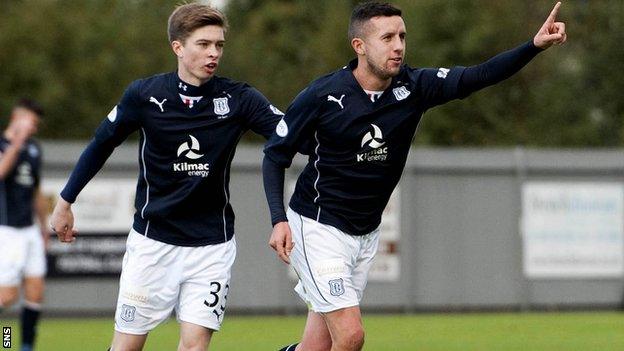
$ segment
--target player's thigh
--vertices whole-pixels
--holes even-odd
[[[353,286],[356,291],[359,300],[361,300],[368,281],[368,275],[374,261],[374,259],[377,253],[379,241],[379,230],[375,230],[375,231],[367,235],[357,238],[360,242],[360,251],[356,260],[352,273],[352,282]]]
[[[0,257],[0,287],[15,287],[20,285],[25,265],[26,264],[28,244],[27,240],[19,229],[5,226],[0,226],[0,242],[2,246]]]
[[[207,350],[209,344],[212,336],[213,330],[208,328],[191,323],[186,322],[182,321],[180,324],[180,343],[179,341],[178,351],[200,351]]]
[[[307,302],[313,311],[323,313],[354,306],[359,304],[358,294],[352,282],[352,273],[358,253],[358,246],[354,238],[331,226],[325,225],[308,218],[299,215],[289,209],[288,216],[295,245],[291,255],[291,265],[299,277],[299,283],[295,289],[302,299]]]
[[[27,240],[27,249],[26,247],[27,256],[25,260],[23,275],[24,275],[25,292],[27,300],[29,295],[36,300],[28,300],[34,302],[40,302],[43,298],[44,278],[47,271],[47,268],[45,252],[45,245],[39,228],[35,226],[32,226],[24,229],[24,235]]]
[[[25,300],[30,302],[37,303],[42,303],[44,298],[45,285],[45,281],[43,277],[25,277],[23,281],[23,286],[24,296]]]
[[[115,317],[115,330],[123,334],[141,335],[146,334],[160,323],[168,318],[177,302],[181,276],[181,265],[184,259],[181,255],[183,248],[153,240],[131,230],[128,238],[123,262],[118,299]]]
[[[127,334],[115,331],[113,338],[112,345],[112,351],[139,351],[143,349],[145,343],[147,338],[147,334],[143,335],[139,335]]]
[[[184,261],[183,278],[180,286],[179,301],[176,307],[177,317],[180,322],[186,322],[214,330],[219,330],[225,314],[231,276],[231,271],[236,255],[236,243],[234,238],[224,243],[194,248],[185,248],[188,252]]]
[[[302,338],[298,349],[308,351],[330,351],[332,344],[331,336],[325,320],[321,314],[309,310]]]

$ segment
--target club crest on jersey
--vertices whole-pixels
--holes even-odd
[[[343,279],[339,279],[329,280],[330,294],[333,296],[339,296],[343,295],[345,291],[344,288],[344,284]]]
[[[221,116],[227,115],[230,111],[230,109],[228,103],[228,99],[229,98],[226,97],[222,98],[217,98],[213,99],[214,109],[214,113]],[[226,117],[222,117],[220,118],[224,118]]]
[[[400,101],[406,99],[411,93],[405,86],[401,86],[393,89],[393,93],[397,101]]]
[[[130,305],[122,304],[122,307],[120,313],[120,318],[126,322],[130,322],[134,321],[135,317],[136,307]]]

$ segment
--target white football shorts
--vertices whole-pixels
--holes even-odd
[[[224,316],[232,266],[236,255],[236,243],[234,238],[226,243],[196,247],[187,247],[172,245],[151,239],[132,230],[128,236],[120,280],[120,288],[115,317],[115,330],[122,333],[138,335],[146,334],[169,317],[175,307],[177,320],[195,324],[214,330],[219,330]]]
[[[292,266],[300,279],[295,290],[314,312],[325,313],[345,308],[359,305],[367,282],[367,277],[377,250],[379,239],[379,228],[366,235],[358,236],[350,235],[332,226],[320,223],[312,219],[300,215],[289,208],[287,214],[292,234],[292,239],[295,244],[290,257]]]
[[[39,227],[35,225],[22,228],[16,228],[8,226],[0,226],[0,286],[20,286],[23,277],[41,277],[45,276],[47,267],[46,262],[44,242]]]

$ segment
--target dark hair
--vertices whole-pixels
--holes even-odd
[[[207,5],[196,3],[189,3],[177,7],[170,16],[168,22],[168,32],[169,42],[178,41],[184,42],[191,34],[194,31],[199,28],[210,25],[216,25],[222,27],[226,31],[228,26],[226,16],[220,11]]]
[[[382,16],[386,17],[397,16],[401,16],[402,12],[400,9],[389,3],[382,3],[374,1],[369,1],[361,3],[355,7],[352,13],[348,32],[349,40],[351,40],[357,37],[361,37],[363,34],[362,32],[363,24],[372,18]]]
[[[21,108],[26,109],[34,113],[40,118],[44,116],[44,111],[42,107],[37,101],[27,98],[21,98],[14,104],[13,108]]]

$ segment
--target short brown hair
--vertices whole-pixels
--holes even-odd
[[[197,3],[189,3],[178,6],[173,12],[169,18],[168,23],[168,32],[169,42],[178,41],[184,42],[191,34],[194,31],[199,28],[210,25],[216,25],[222,27],[226,31],[228,26],[226,17],[222,12],[215,8],[205,5]]]
[[[392,4],[373,1],[368,1],[359,4],[354,9],[352,13],[348,32],[349,40],[351,40],[357,37],[361,37],[364,35],[363,30],[364,24],[372,18],[381,16],[385,17],[400,16],[402,15],[402,11]]]

